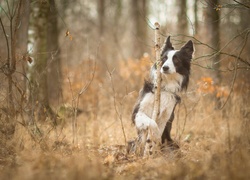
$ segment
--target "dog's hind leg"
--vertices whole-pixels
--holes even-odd
[[[171,135],[172,123],[174,119],[174,112],[172,112],[172,113],[169,120],[168,120],[162,135],[161,137],[161,141],[163,145],[167,139],[167,142],[168,146],[172,147],[176,149],[180,147],[172,140]]]
[[[164,144],[167,139],[167,142],[173,142],[173,141],[170,134],[172,128],[172,124],[174,117],[174,112],[172,112],[172,113],[169,120],[168,120],[164,130],[161,138],[162,144]]]

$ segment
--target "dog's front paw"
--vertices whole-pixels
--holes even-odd
[[[148,135],[146,141],[144,153],[144,157],[147,156],[158,154],[156,153],[159,152],[160,148],[160,143],[161,145],[160,140],[159,131],[158,131],[154,129],[156,131],[154,131],[151,129],[149,129]]]

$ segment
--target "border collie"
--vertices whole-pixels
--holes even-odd
[[[134,107],[132,115],[132,120],[136,127],[138,135],[138,138],[134,141],[129,142],[128,147],[128,152],[133,152],[137,151],[142,155],[148,154],[152,154],[153,150],[156,145],[163,144],[166,142],[169,146],[173,146],[178,147],[173,141],[170,135],[172,124],[174,117],[174,111],[177,104],[181,100],[177,93],[183,90],[186,90],[188,85],[190,72],[190,63],[194,51],[193,44],[191,40],[186,43],[180,50],[174,50],[171,42],[170,41],[170,37],[168,37],[161,53],[161,67],[160,71],[161,73],[160,108],[160,112],[156,123],[152,118],[154,103],[156,76],[156,64],[152,65],[149,81],[145,80],[143,88],[140,91],[138,100]]]

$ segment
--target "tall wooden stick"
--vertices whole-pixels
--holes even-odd
[[[154,83],[155,91],[154,108],[152,118],[154,120],[157,122],[160,111],[160,98],[161,80],[161,72],[160,74],[161,62],[160,55],[161,51],[160,44],[160,32],[159,34],[160,25],[157,21],[154,25],[155,25],[155,44],[156,60],[155,62],[157,70],[157,77],[155,82]]]

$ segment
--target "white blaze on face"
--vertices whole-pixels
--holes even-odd
[[[171,50],[170,52],[169,50],[167,57],[168,55],[168,58],[162,66],[161,69],[161,73],[165,73],[164,72],[163,68],[166,67],[168,67],[169,68],[167,72],[171,74],[171,73],[175,73],[176,71],[176,69],[173,62],[173,58],[174,54],[179,50]]]

